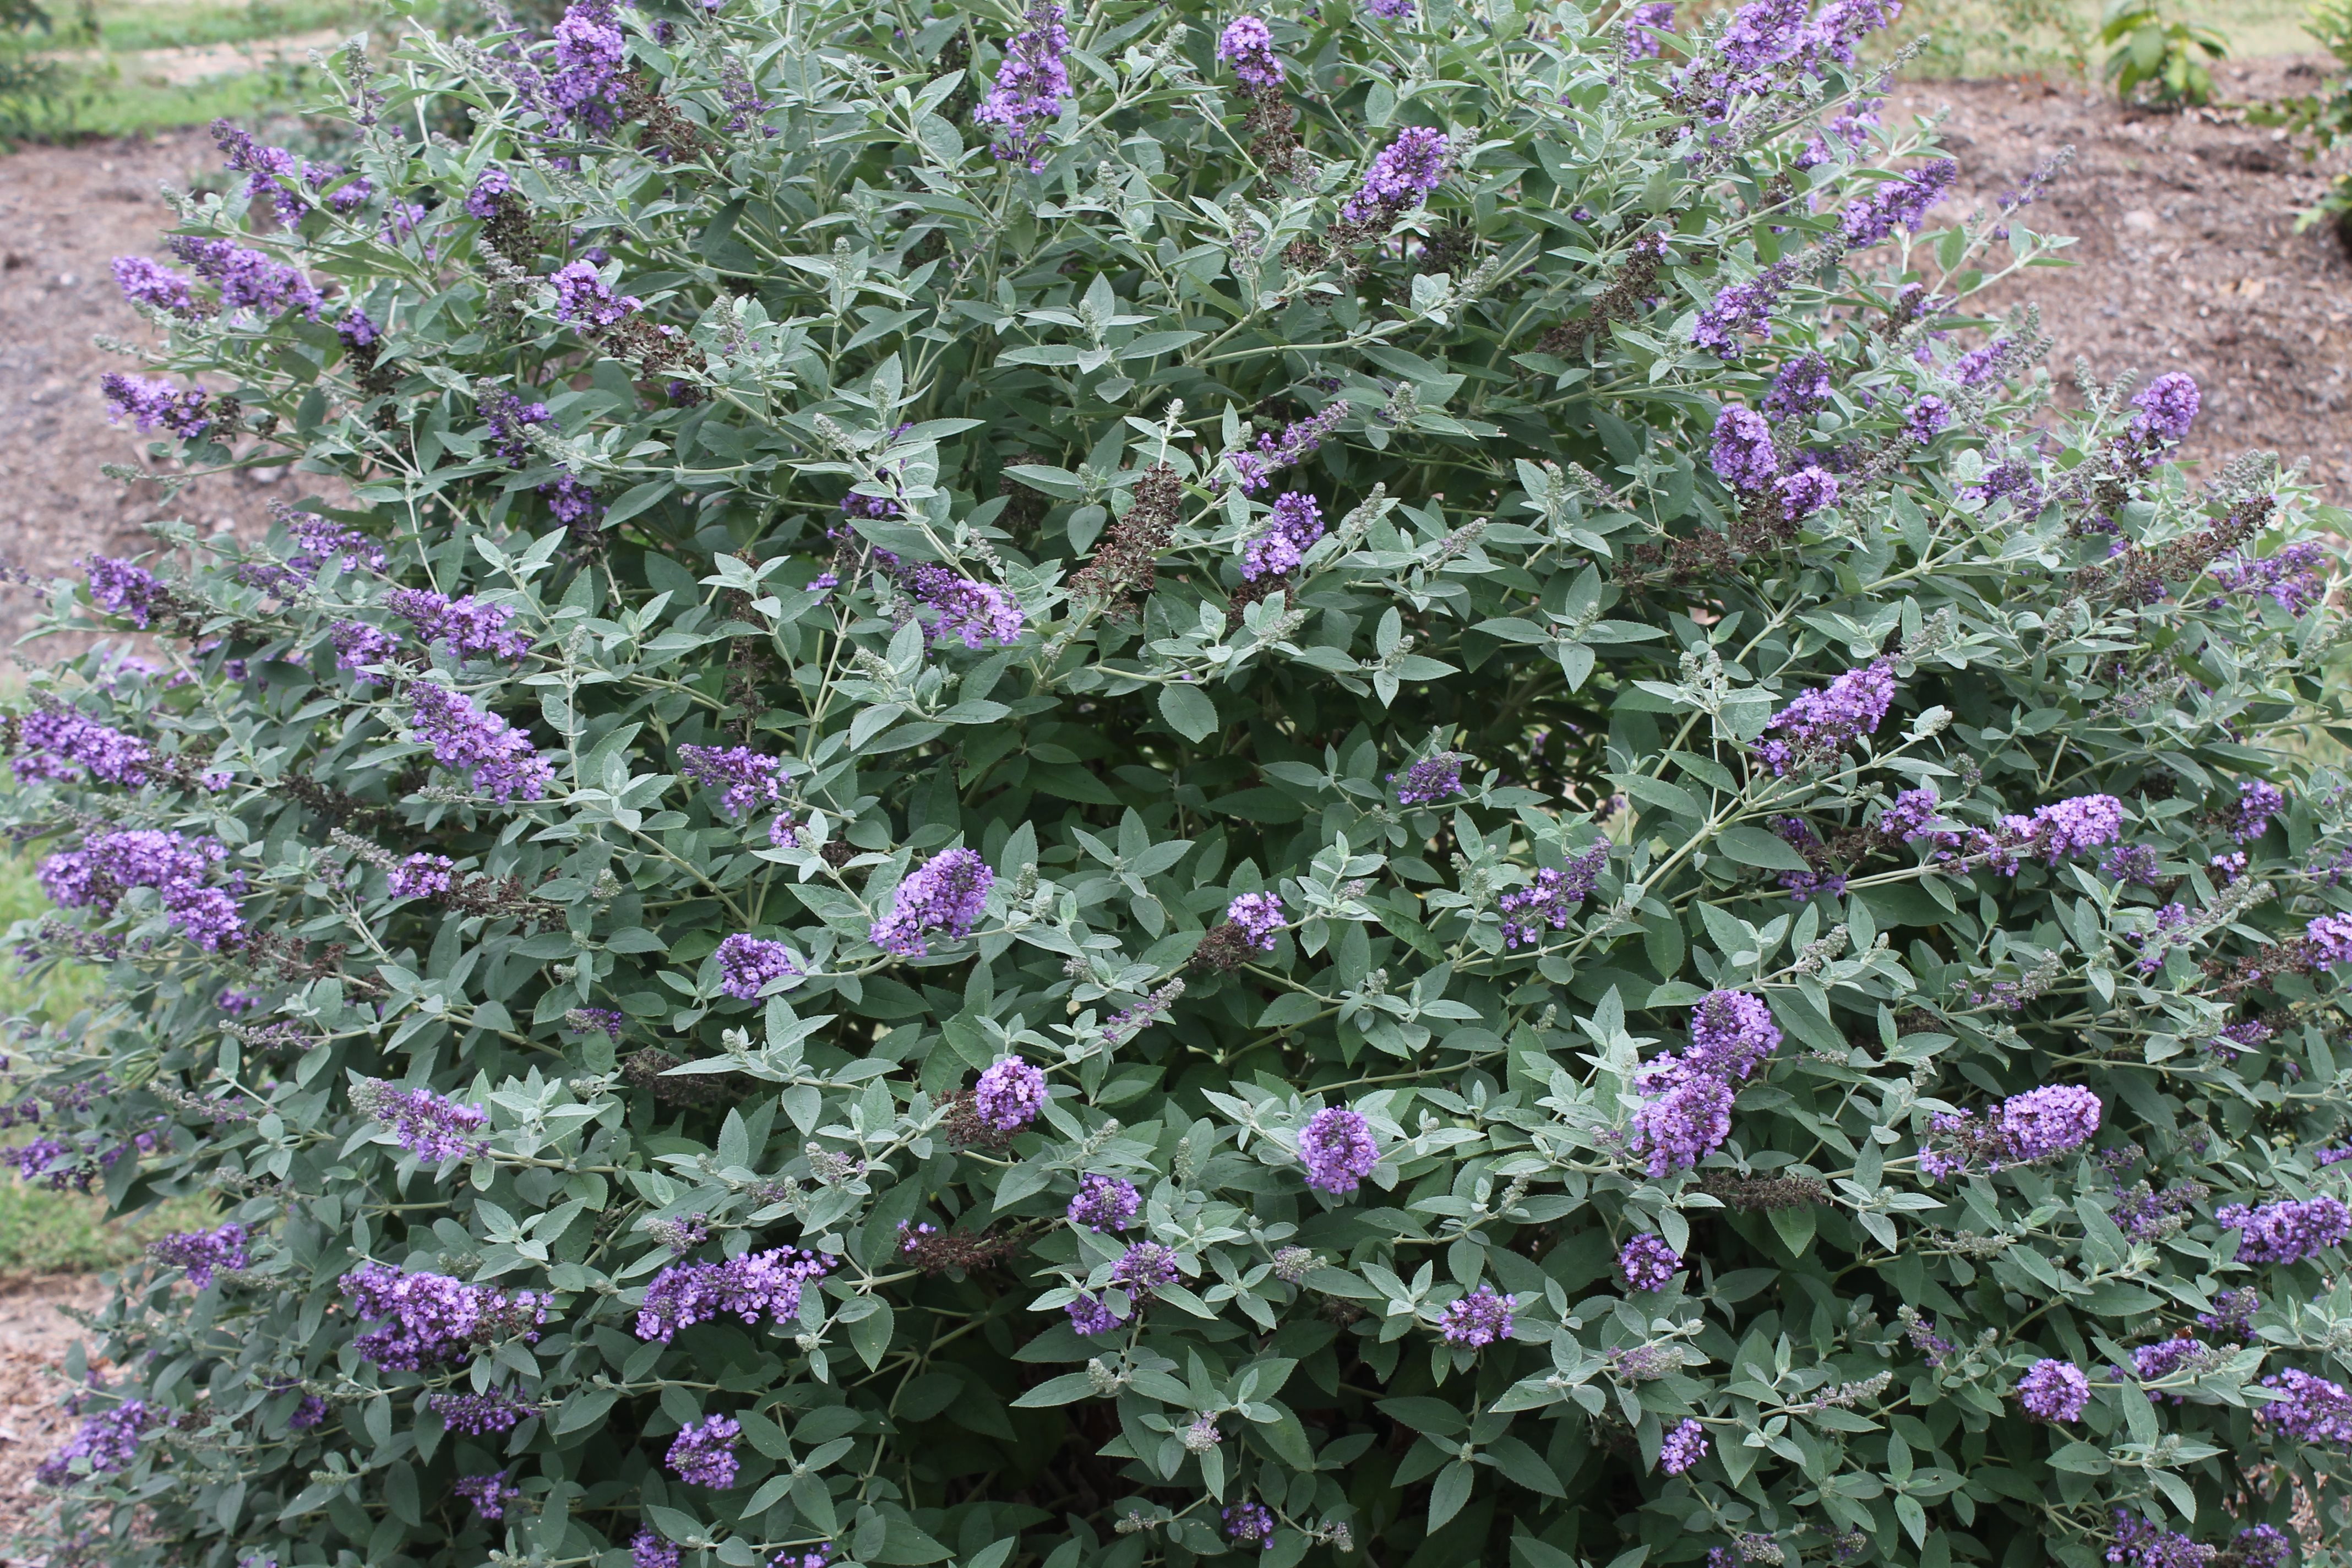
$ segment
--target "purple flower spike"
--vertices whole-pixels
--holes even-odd
[[[871,924],[869,937],[879,948],[901,957],[920,957],[929,953],[929,936],[939,933],[958,941],[971,935],[984,913],[986,899],[993,885],[995,875],[976,852],[958,847],[940,852],[908,876],[897,889],[889,912]]]
[[[1481,1284],[1476,1289],[1449,1304],[1443,1312],[1441,1331],[1447,1343],[1475,1350],[1513,1336],[1516,1296],[1496,1293],[1490,1285]]]
[[[1667,1434],[1661,1447],[1659,1461],[1662,1468],[1671,1475],[1680,1475],[1694,1468],[1708,1452],[1709,1444],[1700,1422],[1694,1418],[1685,1418]]]
[[[1769,426],[1759,413],[1733,405],[1721,410],[1714,427],[1710,463],[1715,475],[1737,490],[1754,491],[1768,489],[1779,468],[1779,460],[1772,446]]]
[[[150,1244],[146,1251],[160,1264],[183,1268],[190,1284],[200,1289],[209,1287],[217,1273],[234,1273],[249,1267],[250,1259],[246,1245],[249,1236],[243,1226],[232,1222],[215,1230],[176,1234]]]
[[[1278,496],[1262,531],[1244,544],[1242,574],[1245,580],[1285,575],[1301,564],[1305,552],[1324,535],[1325,525],[1319,505],[1312,496],[1294,491]]]
[[[1024,163],[1033,174],[1043,169],[1048,125],[1059,117],[1072,89],[1063,58],[1069,43],[1063,6],[1049,0],[1034,0],[1024,16],[1026,26],[1007,43],[992,92],[973,111],[974,121],[996,128],[992,153],[1002,161]]]
[[[2016,1391],[2021,1406],[2035,1418],[2052,1423],[2068,1423],[2078,1419],[2088,1404],[2090,1390],[2087,1376],[2073,1363],[2047,1358],[2037,1362],[2019,1381]]]
[[[738,933],[725,938],[717,951],[723,993],[734,1000],[750,1001],[761,996],[770,983],[801,973],[784,943]]]
[[[1299,1134],[1299,1156],[1307,1170],[1307,1184],[1319,1191],[1344,1197],[1358,1191],[1361,1179],[1371,1174],[1379,1162],[1379,1148],[1365,1117],[1349,1109],[1334,1107],[1319,1110],[1310,1118]]]
[[[1234,19],[1222,33],[1217,47],[1217,57],[1232,68],[1236,79],[1252,89],[1264,89],[1280,86],[1285,69],[1274,54],[1271,31],[1261,18],[1245,15]]]
[[[1136,1185],[1122,1178],[1091,1173],[1082,1178],[1077,1194],[1071,1201],[1067,1212],[1070,1221],[1097,1233],[1124,1231],[1133,1225],[1142,1201]]]
[[[677,748],[681,772],[686,777],[705,786],[721,789],[720,810],[730,818],[740,817],[761,805],[777,804],[782,798],[782,764],[780,760],[742,746],[725,748],[684,744]]]
[[[488,1123],[482,1108],[453,1101],[423,1086],[403,1088],[380,1079],[365,1079],[352,1091],[353,1108],[391,1128],[396,1141],[425,1163],[437,1164],[453,1159],[478,1157],[488,1152],[489,1144],[478,1135]]]
[[[2223,1229],[2242,1232],[2236,1252],[2239,1262],[2289,1265],[2340,1245],[2352,1234],[2352,1214],[2340,1200],[2323,1194],[2309,1199],[2280,1201],[2252,1208],[2244,1205],[2227,1205],[2216,1210],[2215,1220]]]
[[[740,1436],[740,1424],[730,1416],[713,1415],[683,1427],[667,1452],[666,1462],[672,1472],[689,1483],[722,1490],[733,1487],[740,1467],[735,1449]]]
[[[764,1315],[779,1326],[796,1320],[804,1289],[830,1270],[831,1261],[817,1254],[785,1247],[751,1253],[720,1263],[693,1262],[666,1266],[646,1289],[633,1326],[639,1340],[668,1343],[681,1329],[729,1316],[753,1325]]]
[[[1341,206],[1340,219],[1350,224],[1385,225],[1420,205],[1450,172],[1452,156],[1449,139],[1444,132],[1426,127],[1406,127],[1375,158],[1357,192]]]
[[[1660,1237],[1648,1233],[1633,1235],[1622,1247],[1618,1260],[1619,1271],[1630,1291],[1653,1292],[1664,1289],[1683,1268],[1683,1257]]]
[[[1271,953],[1276,950],[1277,934],[1284,927],[1284,906],[1278,897],[1266,891],[1239,895],[1228,904],[1227,920],[1241,931],[1251,947],[1263,953]]]
[[[1014,1131],[1034,1121],[1049,1097],[1045,1075],[1040,1069],[1013,1056],[996,1061],[981,1074],[974,1089],[974,1108],[982,1121],[1001,1131]]]

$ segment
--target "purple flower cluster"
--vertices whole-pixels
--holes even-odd
[[[1317,449],[1351,411],[1351,404],[1339,399],[1304,421],[1287,423],[1278,439],[1270,432],[1260,434],[1253,450],[1230,453],[1227,459],[1244,493],[1254,493],[1268,485],[1274,473],[1294,465]]]
[[[315,321],[324,302],[318,289],[297,268],[270,258],[266,253],[226,240],[177,235],[168,242],[173,254],[204,279],[218,286],[222,309],[230,311],[250,310],[269,318],[290,309],[298,309]]]
[[[355,1317],[378,1322],[354,1341],[354,1346],[374,1365],[387,1370],[420,1371],[430,1365],[464,1364],[479,1346],[517,1336],[534,1342],[546,1318],[546,1298],[530,1291],[507,1292],[429,1272],[408,1272],[377,1262],[367,1262],[342,1277],[341,1286]]]
[[[511,176],[495,163],[484,169],[461,204],[467,215],[480,220],[488,220],[498,215],[499,198],[515,189]]]
[[[681,1549],[658,1535],[648,1527],[641,1527],[632,1539],[630,1546],[631,1568],[680,1568]]]
[[[575,323],[592,333],[605,331],[642,308],[643,301],[633,296],[616,296],[590,262],[576,259],[555,271],[551,279],[556,292],[556,314],[559,321]]]
[[[1397,797],[1402,805],[1429,805],[1464,794],[1461,773],[1464,756],[1446,751],[1411,764],[1401,776],[1391,773],[1386,781],[1397,784]]]
[[[154,888],[173,926],[207,952],[236,947],[245,940],[246,927],[230,893],[208,885],[205,878],[226,855],[226,848],[215,840],[189,841],[177,832],[141,829],[101,834],[86,840],[82,850],[60,852],[45,858],[37,874],[46,892],[63,908],[90,907],[110,914],[124,889],[136,887]]]
[[[2183,1364],[2199,1361],[2210,1355],[2210,1347],[2192,1337],[2175,1336],[2137,1347],[2133,1350],[2133,1373],[2141,1382],[2161,1381],[2181,1368]]]
[[[1277,935],[1284,926],[1285,910],[1281,900],[1275,894],[1264,891],[1239,895],[1230,901],[1226,911],[1227,921],[1241,931],[1247,945],[1263,953],[1271,953],[1276,950]]]
[[[2312,1198],[2284,1200],[2251,1208],[2243,1204],[2225,1205],[2216,1210],[2215,1220],[2222,1229],[2242,1231],[2236,1255],[2238,1262],[2289,1265],[2342,1244],[2352,1232],[2352,1214],[2342,1202],[2325,1194]]]
[[[626,41],[618,25],[614,0],[574,0],[553,28],[552,69],[543,82],[548,99],[581,130],[597,133],[609,132],[618,122],[617,107],[625,94]]]
[[[929,935],[940,933],[957,941],[969,936],[982,919],[995,875],[976,851],[960,847],[941,851],[908,875],[895,892],[889,911],[870,925],[869,939],[887,952],[903,958],[928,955]]]
[[[1839,484],[1834,477],[1818,465],[1808,465],[1793,473],[1782,476],[1774,481],[1773,489],[1780,500],[1782,519],[1792,523],[1834,505],[1839,498]]]
[[[1939,395],[1925,395],[1916,402],[1906,415],[1905,427],[1906,435],[1915,442],[1924,445],[1949,426],[1953,416],[1950,405]]]
[[[1803,692],[1769,721],[1766,731],[1781,737],[1758,742],[1753,749],[1777,776],[1803,763],[1834,757],[1861,735],[1874,733],[1891,706],[1896,689],[1891,662],[1884,658],[1840,674],[1824,689]]]
[[[490,388],[479,394],[477,411],[489,429],[489,447],[512,468],[520,469],[529,466],[533,452],[528,436],[529,427],[553,424],[551,409],[544,402],[525,403],[519,395],[503,388]]]
[[[1862,249],[1885,240],[1898,226],[1917,232],[1928,212],[1948,191],[1957,176],[1957,162],[1942,159],[1910,171],[1874,188],[1868,195],[1849,205],[1842,215],[1843,236],[1848,249]]]
[[[480,709],[467,696],[435,681],[419,680],[409,686],[408,700],[417,739],[431,745],[435,761],[445,768],[469,774],[476,786],[497,801],[541,799],[553,783],[553,765],[539,754],[526,734],[511,727],[504,718]]]
[[[1624,55],[1629,60],[1659,58],[1664,47],[1654,33],[1675,31],[1675,0],[1647,0],[1633,7],[1626,16]]]
[[[285,149],[258,143],[250,134],[225,119],[214,121],[210,128],[228,169],[247,174],[246,192],[248,201],[268,195],[278,222],[291,229],[310,212],[310,202],[284,182],[290,181],[317,193],[345,174],[341,166],[310,163]],[[373,194],[372,181],[361,176],[329,193],[326,205],[335,213],[347,215],[365,204]]]
[[[1000,1059],[981,1073],[973,1092],[973,1110],[983,1122],[1001,1132],[1013,1132],[1034,1121],[1049,1098],[1044,1072],[1015,1056]]]
[[[1783,1038],[1761,999],[1740,992],[1717,990],[1704,1000],[1693,1013],[1691,1043],[1683,1054],[1666,1053],[1642,1067],[1635,1086],[1646,1096],[1634,1114],[1630,1146],[1633,1152],[1646,1155],[1649,1174],[1661,1179],[1673,1170],[1691,1168],[1720,1146],[1728,1132],[1735,1082],[1746,1079]]]
[[[1923,1142],[1918,1157],[1921,1173],[1938,1182],[1968,1170],[1980,1158],[1989,1173],[2066,1152],[2088,1142],[2102,1122],[2102,1106],[2095,1093],[2079,1086],[2050,1084],[2007,1099],[1989,1123],[1979,1124],[1972,1112],[1943,1113],[1931,1118],[1929,1141]]]
[[[1244,1545],[1256,1544],[1270,1550],[1276,1524],[1274,1515],[1265,1505],[1253,1501],[1244,1501],[1223,1509],[1220,1514],[1225,1533],[1229,1539]]]
[[[1699,315],[1692,330],[1691,342],[1726,360],[1737,358],[1743,349],[1743,336],[1751,333],[1769,333],[1777,304],[1794,276],[1794,263],[1783,261],[1772,264],[1746,282],[1726,286]]]
[[[2305,940],[2311,944],[2323,964],[2333,965],[2352,963],[2352,914],[2330,913],[2313,918],[2306,925]]]
[[[150,1244],[146,1251],[158,1264],[183,1268],[190,1284],[200,1289],[209,1287],[216,1273],[239,1271],[249,1266],[251,1260],[246,1247],[249,1235],[242,1225],[232,1222],[213,1230],[174,1234]]]
[[[876,552],[901,588],[934,616],[922,623],[927,647],[950,636],[959,639],[967,649],[977,651],[991,644],[1007,646],[1018,640],[1025,625],[1025,615],[1016,600],[1003,589],[963,576],[944,565],[930,563],[906,565],[885,551]]]
[[[720,942],[716,954],[719,965],[721,991],[737,1001],[751,1001],[761,996],[768,984],[801,973],[785,943],[737,932]]]
[[[420,852],[407,857],[388,873],[389,891],[394,898],[427,898],[442,896],[450,891],[454,880],[455,862],[448,857]]]
[[[2115,1512],[2116,1534],[2105,1553],[2106,1562],[2132,1568],[2206,1568],[2217,1554],[2214,1547],[2199,1543],[2185,1534],[2165,1531],[2147,1518],[2136,1519],[2119,1509]]]
[[[1326,527],[1318,502],[1310,495],[1292,490],[1277,497],[1262,530],[1244,543],[1242,574],[1245,580],[1285,575],[1299,565],[1307,550],[1323,536]]]
[[[1300,1131],[1298,1141],[1299,1158],[1306,1169],[1308,1186],[1333,1195],[1353,1194],[1359,1188],[1361,1179],[1372,1173],[1379,1162],[1379,1148],[1366,1119],[1352,1110],[1333,1106],[1315,1112]]]
[[[974,121],[996,128],[991,152],[1001,161],[1022,161],[1033,174],[1043,169],[1048,123],[1057,119],[1072,90],[1063,57],[1069,44],[1063,6],[1049,0],[1033,0],[1024,17],[1026,26],[1007,42],[992,91],[973,111]]]
[[[1443,132],[1427,127],[1405,127],[1374,159],[1358,189],[1340,208],[1340,218],[1349,224],[1385,226],[1421,205],[1444,179],[1452,167],[1450,139]]]
[[[2323,571],[2329,558],[2325,546],[2313,541],[2292,543],[2269,557],[2242,555],[2210,566],[2210,574],[2225,593],[2265,597],[2291,616],[2300,616],[2324,598],[2327,587]]]
[[[1074,1331],[1082,1337],[1096,1337],[1115,1331],[1121,1321],[1107,1300],[1088,1293],[1081,1293],[1066,1305],[1065,1310]]]
[[[1769,422],[1803,421],[1829,403],[1832,384],[1825,359],[1817,352],[1808,352],[1785,363],[1776,374],[1764,400],[1763,412]]]
[[[507,1505],[521,1497],[520,1489],[510,1484],[504,1469],[488,1474],[460,1478],[455,1482],[454,1489],[457,1495],[471,1503],[478,1516],[485,1521],[495,1521],[503,1520]]]
[[[1573,910],[1591,896],[1609,858],[1610,847],[1604,840],[1570,858],[1565,869],[1539,868],[1528,887],[1505,895],[1500,902],[1501,934],[1507,949],[1539,944],[1543,929],[1565,930]]]
[[[1716,475],[1730,487],[1746,492],[1766,489],[1778,471],[1779,458],[1773,447],[1769,427],[1762,415],[1739,405],[1727,405],[1721,410],[1713,429],[1713,443],[1709,456],[1710,465]]]
[[[2352,1446],[2352,1394],[2341,1385],[2297,1369],[2290,1369],[2263,1379],[2261,1385],[2281,1396],[2256,1409],[2256,1420],[2296,1442]]]
[[[145,784],[153,754],[144,741],[99,723],[70,709],[37,708],[18,720],[19,754],[12,761],[12,771],[20,784],[40,779],[78,783],[86,773],[100,782],[135,786]]]
[[[1448,1305],[1442,1315],[1441,1331],[1447,1343],[1478,1350],[1501,1340],[1513,1338],[1516,1296],[1496,1293],[1491,1286],[1483,1284]]]
[[[169,592],[157,578],[144,568],[129,562],[102,556],[90,558],[85,565],[92,602],[110,615],[131,620],[138,628],[146,629],[157,606],[169,599]]]
[[[669,1342],[679,1330],[730,1316],[755,1325],[763,1313],[779,1326],[797,1318],[804,1288],[830,1270],[832,1261],[817,1254],[786,1247],[746,1254],[722,1262],[687,1262],[665,1267],[646,1289],[633,1326],[640,1340]]]
[[[1708,1453],[1709,1444],[1700,1422],[1695,1418],[1685,1418],[1666,1435],[1661,1446],[1659,1460],[1662,1468],[1671,1475],[1680,1475],[1694,1468]]]
[[[441,1393],[431,1395],[427,1405],[449,1431],[472,1436],[504,1435],[526,1419],[542,1413],[543,1405],[509,1386],[500,1385],[486,1393]]]
[[[681,770],[687,778],[706,786],[723,789],[719,807],[730,817],[740,817],[762,804],[773,805],[781,801],[782,762],[744,746],[726,748],[685,744],[677,748]]]
[[[142,432],[163,428],[184,439],[201,439],[213,426],[208,393],[201,387],[178,388],[167,381],[134,377],[110,371],[100,377],[100,390],[110,405],[110,418],[117,422],[129,417]]]
[[[1223,29],[1217,46],[1216,56],[1233,68],[1235,78],[1251,89],[1262,90],[1280,86],[1285,70],[1273,51],[1273,39],[1267,25],[1259,17],[1246,15],[1237,17]]]
[[[83,1418],[79,1429],[37,1468],[36,1478],[43,1486],[66,1487],[80,1476],[115,1474],[128,1468],[135,1458],[141,1435],[165,1420],[164,1411],[135,1397]]]
[[[2253,1316],[2262,1310],[2262,1299],[2256,1291],[2249,1288],[2222,1292],[2214,1297],[2213,1310],[2198,1314],[2199,1325],[2224,1341],[2242,1342],[2252,1338]]]
[[[2282,1568],[2289,1557],[2291,1549],[2286,1535],[2274,1527],[2266,1524],[2253,1526],[2238,1533],[2232,1544],[2231,1552],[2239,1568]]]
[[[685,1481],[716,1489],[725,1489],[733,1487],[740,1468],[735,1448],[740,1437],[740,1425],[731,1417],[713,1415],[698,1423],[687,1423],[670,1447],[666,1460],[669,1468]]]
[[[1131,1244],[1113,1266],[1112,1282],[1137,1296],[1148,1296],[1160,1289],[1176,1285],[1181,1276],[1177,1255],[1172,1249],[1156,1242],[1146,1240]]]
[[[2032,1416],[2046,1422],[2069,1423],[2078,1419],[2087,1405],[2090,1394],[2089,1380],[2084,1372],[2072,1362],[2051,1359],[2039,1360],[2020,1380],[2015,1390],[2021,1405]]]
[[[2172,372],[2159,376],[2132,399],[2136,411],[2132,427],[2147,438],[2162,443],[2173,443],[2183,439],[2200,413],[2201,399],[2196,382],[2185,373]]]
[[[1122,1178],[1096,1173],[1084,1175],[1066,1212],[1070,1222],[1097,1233],[1124,1231],[1132,1226],[1142,1204],[1140,1194],[1133,1184]]]
[[[487,1140],[478,1136],[489,1121],[481,1107],[454,1101],[422,1085],[401,1087],[381,1079],[366,1078],[351,1092],[354,1109],[386,1126],[399,1144],[425,1163],[437,1164],[452,1160],[479,1157],[489,1152]]]
[[[1630,1237],[1621,1249],[1618,1259],[1619,1273],[1630,1291],[1653,1292],[1664,1289],[1681,1271],[1684,1261],[1680,1254],[1657,1235],[1643,1233]]]
[[[337,652],[336,668],[363,676],[367,667],[394,663],[401,646],[398,637],[363,622],[338,621],[330,627],[331,640]]]
[[[358,530],[308,512],[283,513],[285,528],[297,549],[286,558],[288,566],[307,579],[315,578],[331,560],[338,561],[341,571],[348,573],[363,570],[380,574],[386,570],[387,559],[383,544]]]
[[[121,256],[113,258],[110,270],[125,300],[187,319],[196,319],[206,313],[206,308],[196,300],[186,279],[146,257]]]
[[[514,611],[468,595],[453,600],[435,591],[398,588],[387,592],[383,602],[391,609],[417,626],[419,637],[428,642],[445,642],[456,658],[489,658],[509,661],[520,660],[528,654],[532,640],[522,631],[507,629]]]
[[[2276,786],[2263,781],[2246,780],[2241,782],[2229,825],[2230,837],[2236,842],[2245,844],[2261,837],[2267,830],[2273,817],[2285,809],[2285,796]]]

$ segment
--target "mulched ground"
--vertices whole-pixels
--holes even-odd
[[[2110,100],[2052,83],[1978,82],[1915,83],[1896,93],[1895,108],[1920,114],[1948,107],[1944,137],[1962,166],[1961,190],[1948,211],[1992,203],[2053,152],[2072,144],[2076,159],[2028,221],[2040,232],[2076,235],[2069,268],[2036,269],[1992,292],[1997,306],[2035,300],[2055,347],[2049,363],[2071,394],[2074,359],[2083,356],[2101,381],[2134,368],[2146,379],[2170,369],[2191,373],[2204,390],[2203,413],[2186,450],[2207,468],[2249,447],[2310,459],[2312,475],[2337,505],[2352,501],[2352,261],[2330,227],[2294,234],[2295,212],[2313,204],[2342,161],[2309,163],[2279,134],[2225,107],[2179,114],[2125,113]],[[2217,65],[2217,100],[2240,102],[2317,91],[2325,79],[2315,60],[2294,57]]]
[[[82,1331],[60,1308],[94,1311],[105,1303],[105,1292],[93,1274],[20,1277],[0,1283],[0,1560],[10,1568],[40,1561],[11,1554],[8,1544],[31,1526],[46,1498],[34,1478],[36,1468],[69,1436],[78,1422],[59,1408],[62,1367],[68,1346]]]

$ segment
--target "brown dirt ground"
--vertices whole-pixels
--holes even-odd
[[[1944,136],[1961,165],[1960,190],[1946,212],[1991,205],[2047,155],[2071,143],[2076,159],[2026,221],[2039,232],[2076,235],[2069,268],[2033,269],[1990,292],[1997,307],[2034,300],[2055,345],[2048,363],[2070,394],[2077,354],[2104,380],[2136,368],[2144,380],[2171,369],[2194,374],[2204,392],[2203,412],[2185,452],[2210,472],[2220,460],[2252,447],[2305,458],[2332,502],[2352,500],[2352,259],[2328,226],[2295,235],[2295,212],[2311,205],[2340,162],[2307,163],[2280,132],[2246,123],[2242,111],[2221,106],[2320,90],[2325,58],[2287,57],[2217,64],[2217,108],[2181,114],[2131,114],[2080,87],[2036,82],[1921,82],[1898,89],[1892,109],[1915,114],[1948,107]]]
[[[0,1551],[31,1525],[45,1499],[33,1476],[37,1466],[68,1436],[76,1423],[58,1407],[60,1369],[69,1346],[83,1331],[60,1308],[93,1312],[104,1304],[105,1292],[95,1275],[45,1275],[0,1279]],[[37,1560],[7,1555],[0,1561],[11,1568]]]

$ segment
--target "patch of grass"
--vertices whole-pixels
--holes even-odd
[[[375,8],[349,0],[253,0],[242,5],[226,3],[100,5],[95,16],[103,47],[115,53],[261,40],[341,26],[355,28],[364,26]]]
[[[2072,75],[2079,64],[2093,80],[2100,79],[2107,49],[2095,42],[2104,9],[2101,0],[1916,0],[1906,6],[1896,34],[1901,39],[1927,38],[1927,47],[1912,68],[1912,75],[1931,78],[1960,78],[2021,74]],[[2319,43],[2305,29],[2305,0],[2160,0],[2165,16],[2214,26],[2228,39],[2231,58],[2319,52]]]
[[[173,83],[142,76],[132,59],[109,79],[91,84],[89,95],[73,114],[73,135],[118,136],[203,124],[221,117],[246,121],[294,109],[317,94],[317,74],[303,63],[214,78],[193,83]]]
[[[93,1270],[118,1266],[136,1257],[147,1243],[164,1235],[208,1225],[213,1205],[204,1198],[173,1199],[133,1217],[111,1218],[102,1197],[71,1191],[57,1192],[29,1184],[0,1169],[0,1274]],[[101,992],[103,973],[90,965],[63,964],[30,977],[11,962],[0,960],[0,1016],[29,1016],[67,1025]],[[36,918],[52,908],[35,878],[33,859],[21,854],[0,855],[0,929],[19,919]],[[37,1133],[26,1128],[9,1136],[8,1143],[21,1143]]]

